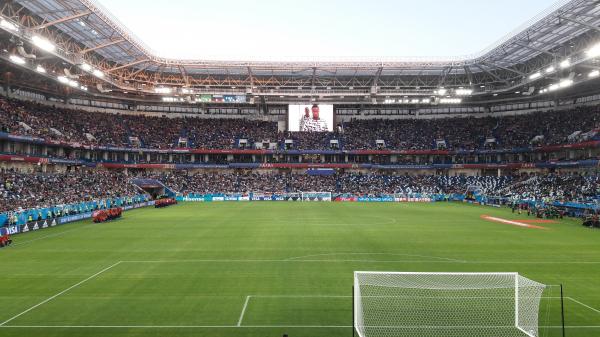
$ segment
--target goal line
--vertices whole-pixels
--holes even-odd
[[[58,329],[237,329],[247,329],[292,328],[298,328],[305,329],[309,328],[320,329],[345,329],[352,328],[352,325],[243,325],[239,326],[235,325],[7,325],[5,326],[0,326],[0,329],[36,329],[40,328],[47,329],[53,328]],[[600,330],[600,325],[587,325],[583,326],[565,326],[566,329],[583,329]],[[563,326],[540,326],[540,328],[549,329],[561,329]]]

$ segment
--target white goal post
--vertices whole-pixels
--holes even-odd
[[[538,317],[542,295],[546,286],[521,276],[517,273],[454,273],[434,272],[428,273],[406,272],[361,272],[354,272],[354,292],[353,296],[354,330],[362,337],[539,337]]]
[[[301,195],[301,200],[304,201],[332,201],[332,193],[330,192],[321,192],[317,191],[315,192],[302,192]]]

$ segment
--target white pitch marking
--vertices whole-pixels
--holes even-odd
[[[261,298],[350,298],[354,296],[350,295],[252,295],[252,297]]]
[[[153,329],[164,329],[177,328],[182,329],[205,328],[280,328],[350,328],[350,325],[326,325],[322,326],[316,325],[254,325],[250,326],[244,325],[245,326],[229,325],[164,325],[160,326],[156,325],[82,325],[71,326],[67,325],[33,325],[31,326],[15,325],[13,326],[0,326],[0,328],[54,328],[95,328],[128,329],[132,328]]]
[[[298,260],[310,257],[328,256],[343,255],[383,255],[396,256],[415,257],[422,258],[439,260],[457,262],[465,262],[467,261],[449,258],[433,256],[419,255],[411,254],[389,253],[361,253],[355,252],[351,253],[345,252],[340,252],[336,253],[315,254],[288,258],[287,260]],[[342,261],[340,260],[334,260],[337,261]],[[385,260],[381,262],[386,262]]]
[[[247,295],[237,325],[161,325],[79,325],[75,326],[61,325],[32,325],[28,326],[24,325],[4,325],[7,323],[24,314],[74,288],[123,262],[119,261],[82,281],[36,305],[0,324],[0,328],[110,328],[114,329],[123,328],[163,329],[170,328],[180,328],[184,329],[199,328],[348,328],[353,326],[331,325],[256,325],[248,326],[250,325],[241,326],[243,318],[251,297],[264,298],[350,298],[350,295]],[[600,313],[600,311],[571,297],[563,297],[596,312]],[[568,329],[598,329],[600,326],[564,326]],[[557,329],[562,328],[562,326],[539,326],[543,328]],[[541,297],[548,299],[558,299],[561,297]],[[440,327],[422,326],[419,328],[438,328]],[[459,327],[443,327],[446,328],[461,328]]]
[[[600,261],[468,261],[465,263],[474,264],[600,264]]]
[[[29,326],[23,325],[0,326],[0,329],[17,328],[98,328],[121,329],[141,328],[142,329],[182,329],[205,328],[258,328],[315,328],[319,329],[326,328],[351,328],[351,325],[279,325],[246,325],[242,326],[232,325],[72,325],[31,325]],[[588,325],[590,326],[565,326],[566,329],[600,329],[600,325],[596,326]],[[541,326],[538,328],[560,329],[563,327],[561,326]],[[506,328],[514,328],[514,326],[506,326]],[[445,328],[453,328],[451,327],[442,327]],[[454,327],[457,328],[465,328],[463,327]],[[468,327],[475,327],[473,326],[465,326]],[[427,328],[423,326],[422,328]],[[497,328],[497,326],[492,327]]]
[[[188,260],[137,260],[123,261],[123,263],[199,263],[208,262],[241,263],[258,263],[281,262],[293,262],[297,263],[314,262],[328,262],[332,263],[345,262],[354,262],[377,263],[466,263],[464,262],[439,260],[392,260],[388,261],[384,260],[368,260],[356,259],[334,260],[299,260],[277,259],[192,259]]]
[[[251,295],[251,297],[258,298],[352,298],[352,295]],[[405,296],[387,296],[383,295],[379,296],[372,295],[374,296],[360,296],[363,298],[388,298],[411,299],[430,299],[451,298],[449,297],[427,297]],[[464,299],[512,299],[515,297],[461,297]],[[560,297],[550,296],[543,296],[539,298],[546,299],[560,299]],[[564,297],[565,299],[569,299],[568,297]]]
[[[226,263],[258,263],[281,262],[294,262],[298,263],[313,262],[328,262],[332,263],[343,262],[357,262],[380,263],[452,263],[475,264],[600,264],[600,261],[463,261],[429,260],[354,260],[319,260],[315,259],[307,260],[271,259],[200,259],[178,260],[138,260],[120,261],[123,263],[205,263],[213,262]]]
[[[26,245],[30,243],[45,239],[54,237],[61,236],[70,232],[82,229],[83,228],[87,228],[96,225],[95,223],[91,223],[93,224],[82,225],[78,227],[66,230],[56,233],[43,236],[34,239],[23,241],[18,241],[11,245],[12,246],[19,246]]]
[[[600,314],[600,310],[599,310],[581,302],[571,297],[564,297],[566,298],[585,307]]]
[[[241,326],[246,309],[248,305],[249,301],[251,297],[251,295],[248,295],[247,297],[246,295],[246,299],[241,312],[237,325],[239,327]]]
[[[0,322],[0,327],[13,320],[23,315],[40,306],[65,293],[73,289],[86,282],[99,275],[120,264],[122,262],[120,261],[98,272],[79,282],[60,292],[31,307],[20,313],[1,323]]]

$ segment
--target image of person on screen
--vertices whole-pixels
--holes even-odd
[[[315,104],[312,107],[312,117],[305,121],[304,122],[300,130],[304,132],[324,132],[328,131],[327,122],[320,118],[320,111],[319,106]],[[306,115],[306,109],[303,118],[304,119]],[[302,125],[302,120],[301,123]]]
[[[300,120],[300,125],[299,129],[300,131],[304,131],[305,126],[307,122],[309,122],[311,118],[310,111],[309,107],[305,107],[304,115]]]

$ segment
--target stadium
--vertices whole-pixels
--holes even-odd
[[[0,5],[0,257],[3,269],[0,278],[0,336],[91,336],[342,337],[598,337],[600,329],[600,2],[591,0],[527,1],[511,7],[511,1],[470,1],[490,17],[477,21],[467,2],[440,2],[418,14],[413,1],[380,1],[388,11],[347,1],[348,10],[336,16],[354,24],[341,26],[340,45],[330,39],[332,23],[324,20],[309,34],[285,33],[308,13],[314,13],[316,5],[281,3],[250,4],[240,1],[182,3],[94,0],[1,0]],[[457,53],[444,34],[464,37],[469,50],[481,49],[466,56],[417,56],[419,41],[443,54]],[[435,27],[435,13],[452,9],[464,14],[449,25]],[[404,23],[410,27],[396,40],[360,31],[384,32]],[[265,35],[251,29],[253,24],[279,24],[285,15],[288,21]],[[162,29],[174,43],[146,41]],[[179,21],[190,26],[206,24],[208,29],[198,32],[174,26]],[[454,27],[488,21],[470,32],[455,32]],[[302,50],[295,56],[286,56],[285,45]],[[394,56],[402,46],[414,56]],[[411,17],[427,24],[410,28]],[[165,47],[191,54],[165,54]],[[219,29],[209,27],[213,19],[223,21]],[[477,38],[494,43],[476,46]],[[318,3],[329,18],[327,3]],[[168,15],[157,6],[172,6]],[[375,56],[360,56],[368,48]],[[191,53],[200,44],[199,57]],[[342,47],[357,49],[349,55]]]

